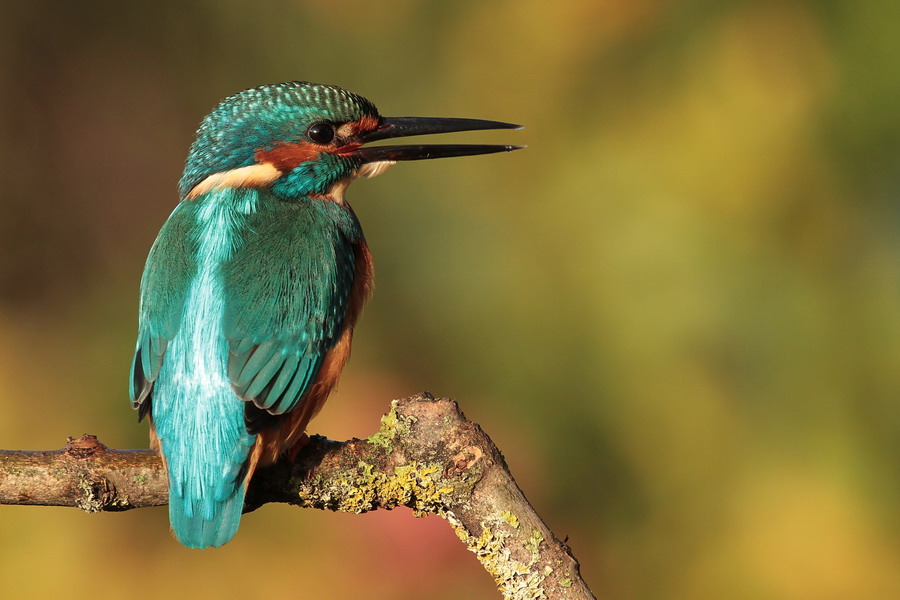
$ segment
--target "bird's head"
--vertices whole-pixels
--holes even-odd
[[[230,187],[266,187],[284,199],[296,199],[308,196],[330,196],[339,201],[347,184],[358,176],[375,176],[396,161],[424,159],[508,151],[519,147],[498,145],[423,145],[362,147],[368,142],[397,137],[468,130],[519,128],[514,124],[470,119],[404,117],[381,117],[373,104],[364,98],[335,86],[298,82],[259,86],[226,98],[203,120],[189,153],[180,183],[180,193],[183,198],[195,198],[212,190]]]

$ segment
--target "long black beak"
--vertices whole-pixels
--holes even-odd
[[[494,121],[456,118],[410,117],[383,117],[378,128],[359,137],[359,142],[364,143],[385,139],[421,135],[476,130],[499,129],[522,129],[520,125]],[[505,152],[523,148],[525,146],[499,145],[477,145],[434,144],[430,145],[411,145],[362,147],[354,152],[366,163],[385,161],[404,161]]]

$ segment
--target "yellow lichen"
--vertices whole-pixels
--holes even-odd
[[[397,415],[397,400],[391,402],[391,408],[388,413],[383,416],[381,420],[379,431],[368,438],[368,441],[373,445],[389,451],[393,450],[393,440],[398,437],[408,435],[410,425],[416,421],[415,417],[408,415]]]
[[[114,497],[110,504],[115,507],[122,508],[126,508],[130,507],[130,498],[126,494],[122,494],[122,495]]]
[[[391,508],[403,505],[411,507],[417,516],[423,516],[429,513],[440,513],[446,504],[447,498],[455,490],[440,480],[441,469],[438,465],[424,464],[413,461],[408,464],[395,467],[392,476],[375,471],[372,465],[361,461],[354,468],[324,483],[319,477],[301,486],[299,496],[304,503],[321,504],[325,507],[344,512],[361,513],[378,507]]]
[[[508,511],[501,511],[501,515],[504,520],[512,527],[517,529],[519,526],[519,522],[517,517],[512,513]]]
[[[525,546],[531,553],[531,558],[527,564],[513,558],[506,542],[511,534],[502,527],[496,530],[489,525],[497,523],[511,524],[507,516],[514,516],[506,511],[499,512],[499,517],[491,518],[482,523],[481,533],[476,537],[470,534],[452,513],[448,511],[444,516],[452,526],[457,535],[478,558],[485,568],[494,578],[504,598],[511,600],[542,600],[547,598],[542,585],[548,573],[546,567],[541,574],[534,570],[534,566],[539,559],[539,548],[544,539],[539,531],[533,531]]]
[[[542,534],[538,531],[534,530],[528,541],[525,544],[526,548],[530,550],[532,554],[533,560],[536,561],[539,557],[539,550],[540,544],[544,542]]]
[[[79,474],[78,488],[84,493],[83,497],[75,499],[75,506],[88,513],[93,513],[100,512],[104,506],[101,501],[96,495],[93,482],[88,479],[84,474]]]

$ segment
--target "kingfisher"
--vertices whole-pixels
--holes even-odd
[[[190,149],[179,185],[180,201],[162,227],[148,255],[141,282],[138,336],[131,370],[130,399],[140,418],[149,419],[151,447],[159,451],[169,478],[169,521],[177,539],[189,548],[220,547],[235,536],[240,520],[247,486],[255,470],[303,447],[307,424],[322,407],[336,383],[349,356],[354,327],[373,286],[373,262],[359,222],[344,194],[353,179],[378,175],[395,162],[511,151],[521,146],[497,145],[401,145],[363,146],[370,142],[398,137],[471,130],[520,128],[514,124],[476,119],[382,116],[369,100],[336,86],[297,81],[256,87],[225,98],[203,119]]]

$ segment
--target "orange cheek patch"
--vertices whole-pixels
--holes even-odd
[[[290,172],[300,164],[304,162],[315,160],[324,149],[324,147],[304,142],[293,143],[289,142],[282,142],[270,150],[257,150],[254,156],[258,163],[267,163],[271,164],[282,173]]]
[[[356,122],[357,126],[356,134],[367,132],[376,129],[379,125],[379,118],[375,116],[371,115],[365,115]]]
[[[371,115],[365,115],[356,121],[349,122],[342,125],[338,128],[338,133],[341,137],[350,138],[364,134],[376,129],[379,125],[379,117]]]

